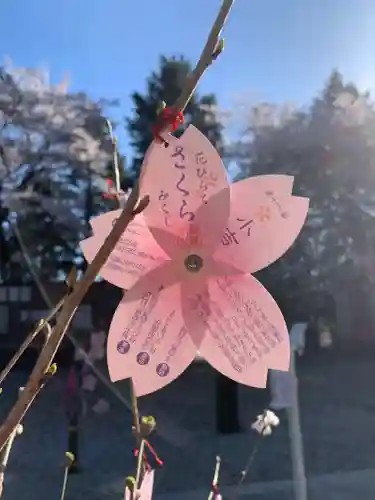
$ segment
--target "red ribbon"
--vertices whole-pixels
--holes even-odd
[[[166,146],[168,146],[168,142],[162,137],[161,138],[161,133],[168,128],[174,133],[180,125],[184,124],[184,117],[182,111],[178,112],[172,107],[168,108],[163,109],[158,116],[157,122],[153,125],[152,129],[152,133],[155,140],[162,143]]]
[[[159,466],[163,466],[164,462],[159,458],[155,450],[154,449],[147,440],[144,440],[145,444],[149,451],[152,455]],[[144,450],[143,455],[143,459],[147,470],[151,470],[151,466],[149,464],[146,452]],[[134,455],[136,458],[139,454],[139,450],[137,447],[134,451]]]
[[[155,450],[154,449],[146,439],[145,442],[145,443],[148,448],[150,452],[153,456],[155,460],[159,466],[162,466],[164,463],[158,456]]]
[[[109,179],[106,179],[106,181],[108,188],[107,192],[102,194],[102,197],[105,199],[115,199],[119,200],[120,198],[124,193],[122,190],[118,191],[117,192],[113,185],[113,181]]]
[[[108,199],[118,198],[118,194],[113,188],[113,181],[109,179],[106,179],[107,186],[108,190],[107,193],[103,193],[103,198]]]

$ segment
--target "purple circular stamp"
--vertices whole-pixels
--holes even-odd
[[[146,352],[140,352],[139,354],[138,352],[136,359],[138,364],[141,365],[146,365],[149,363],[150,357],[148,353]]]
[[[169,365],[166,363],[161,363],[157,365],[156,370],[157,375],[161,376],[159,377],[164,377],[168,375],[170,370]]]
[[[126,340],[122,340],[118,342],[117,347],[117,351],[121,354],[126,354],[129,352],[130,348],[130,344]]]

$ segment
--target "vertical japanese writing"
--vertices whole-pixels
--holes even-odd
[[[176,146],[174,151],[171,156],[174,160],[174,167],[181,171],[180,177],[176,184],[176,189],[182,193],[183,198],[180,205],[179,214],[181,219],[187,219],[188,222],[192,222],[195,217],[194,213],[190,211],[186,208],[188,205],[186,198],[189,198],[190,193],[183,185],[187,175],[182,171],[186,169],[185,160],[184,148],[181,146]]]
[[[159,293],[164,289],[164,285],[160,285],[158,289],[154,293],[150,292],[146,292],[141,298],[140,305],[134,312],[129,323],[123,332],[123,336],[130,342],[134,342],[136,338],[140,333],[144,327],[145,324],[148,320],[152,312],[157,305]]]
[[[203,152],[197,152],[195,156],[196,164],[205,165],[208,163],[207,159],[205,157]]]
[[[171,156],[172,158],[177,159],[174,164],[175,168],[181,169],[185,169],[185,164],[184,166],[185,158],[184,150],[182,146],[176,146],[174,151]],[[178,161],[181,161],[182,163],[183,164],[179,164]]]
[[[229,228],[226,228],[223,236],[221,241],[223,246],[229,246],[233,244],[239,244],[239,240],[238,240],[235,232],[230,230]]]
[[[254,220],[252,219],[248,220],[241,218],[237,218],[237,222],[240,222],[241,224],[239,229],[242,230],[248,229],[247,230],[247,236],[250,236],[251,232],[251,228],[254,223]]]
[[[218,177],[207,169],[205,166],[208,162],[206,158],[202,152],[200,152],[195,155],[195,160],[197,165],[200,165],[196,169],[197,176],[199,180],[199,190],[200,196],[203,202],[203,203],[207,203],[208,194],[209,188],[213,188],[217,186]]]
[[[162,202],[162,206],[161,209],[164,215],[164,222],[166,227],[170,227],[170,222],[169,224],[170,217],[170,213],[167,207],[166,199],[167,201],[169,197],[169,194],[163,190],[161,190],[158,199]]]
[[[245,341],[248,348],[248,356],[252,353],[257,355],[255,357],[259,359],[268,353],[283,341],[283,337],[276,327],[268,318],[259,302],[254,299],[246,300],[240,291],[235,288],[233,283],[227,278],[218,278],[216,282],[219,288],[237,314],[231,318],[231,323],[236,325],[235,332],[241,332],[240,338],[243,339],[241,343],[237,340],[239,347]],[[226,330],[230,329],[230,325],[226,325]]]
[[[223,236],[221,242],[223,246],[229,246],[234,244],[238,245],[240,243],[239,238],[237,235],[237,231],[230,230],[229,228],[226,228]],[[239,223],[239,231],[246,231],[248,238],[251,234],[251,229],[254,223],[253,219],[238,218],[235,220]]]

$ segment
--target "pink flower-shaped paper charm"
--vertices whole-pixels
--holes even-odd
[[[229,186],[225,169],[217,152],[206,138],[193,126],[189,127],[180,139],[168,136],[169,148],[153,143],[146,154],[140,188],[142,194],[150,194],[149,207],[129,225],[101,272],[104,279],[126,290],[112,320],[107,345],[107,362],[112,381],[132,377],[137,396],[158,390],[179,376],[193,360],[198,351],[216,369],[230,378],[246,385],[265,387],[268,368],[288,371],[290,351],[288,332],[280,309],[267,291],[251,274],[269,265],[283,255],[297,237],[304,223],[308,209],[308,199],[292,196],[293,177],[276,175],[253,177]],[[80,243],[86,259],[91,262],[121,211],[113,211],[91,220],[94,236]]]
[[[140,487],[137,492],[139,495],[133,496],[134,499],[141,500],[150,500],[152,499],[154,480],[154,470],[146,471],[144,476]],[[126,487],[125,489],[124,500],[131,500],[132,496],[130,490]]]

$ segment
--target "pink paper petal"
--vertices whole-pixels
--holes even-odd
[[[169,232],[162,229],[149,227],[150,232],[155,239],[169,257],[171,257],[174,261],[180,259],[184,255],[188,253],[190,249],[189,243],[185,237],[175,235]]]
[[[137,500],[150,500],[152,499],[154,480],[154,470],[150,470],[152,471],[146,471],[142,482],[139,491],[140,495]],[[124,500],[131,500],[131,493],[128,488],[125,488],[125,493]]]
[[[245,272],[253,273],[269,265],[283,255],[293,243],[302,229],[308,211],[309,199],[281,194],[272,191],[267,194],[251,189],[251,178],[231,185],[231,197],[232,201],[231,214],[220,245],[215,253],[216,259],[232,263],[239,269]],[[251,191],[251,197],[247,192]]]
[[[206,204],[201,205],[195,214],[195,218],[193,222],[185,226],[185,231],[181,235],[173,234],[160,228],[150,227],[150,231],[158,243],[173,260],[180,258],[182,255],[197,254],[203,257],[212,256],[213,251],[220,245],[221,239],[227,225],[230,197],[230,190],[227,188],[221,191],[216,195],[210,198]],[[225,217],[222,216],[225,210]]]
[[[203,267],[198,275],[186,273],[181,283],[181,304],[183,317],[185,324],[189,331],[191,337],[198,349],[206,332],[206,329],[200,318],[197,319],[195,313],[198,307],[197,302],[206,304],[206,311],[208,312],[210,308],[210,295],[208,287],[208,282],[209,278],[221,276],[234,275],[242,275],[243,274],[231,265],[223,262],[217,262],[210,258],[205,257]]]
[[[196,252],[203,256],[211,256],[214,251],[221,243],[222,236],[225,231],[228,222],[230,207],[230,191],[229,187],[224,189],[214,196],[211,197],[206,203],[201,205],[197,210],[194,222],[190,225],[186,239],[190,244],[192,253]]]
[[[201,324],[200,329],[206,328],[207,332],[199,347],[200,355],[204,358],[217,370],[226,376],[240,383],[256,387],[266,387],[267,370],[271,368],[285,371],[289,370],[290,346],[288,331],[282,313],[269,293],[254,277],[244,275],[233,277],[223,277],[210,279],[208,287],[210,302],[206,302],[204,298],[196,303],[195,307],[190,313],[195,315],[194,321]]]
[[[139,277],[166,261],[167,257],[164,251],[156,244],[155,240],[149,231],[142,215],[140,213],[128,226],[106,263],[102,268],[100,272],[101,277],[107,281],[121,288],[126,289],[133,285]],[[90,222],[94,231],[94,235],[80,242],[80,246],[84,256],[89,263],[93,260],[96,254],[104,242],[111,229],[115,219],[120,215],[121,210],[116,210],[97,217]]]
[[[198,307],[204,307],[207,315],[210,311],[210,297],[208,287],[206,281],[200,281],[196,283],[192,281],[183,283],[181,287],[181,299],[182,315],[184,323],[188,330],[191,338],[198,350],[207,331],[206,325],[197,314]]]
[[[196,354],[196,348],[190,337],[182,319],[180,301],[180,285],[174,285],[157,292],[160,287],[158,283],[152,282],[144,282],[143,298],[137,301],[128,302],[126,292],[115,313],[110,328],[107,347],[107,358],[109,374],[112,381],[116,381],[127,378],[132,377],[137,397],[141,396],[155,391],[167,385],[181,374],[193,360]]]
[[[176,260],[174,261],[168,261],[164,264],[154,269],[142,277],[131,287],[125,292],[126,296],[123,300],[127,302],[132,302],[141,300],[145,294],[145,290],[151,293],[157,294],[161,291],[184,280],[185,278],[185,274],[183,264],[183,260]]]
[[[179,139],[169,136],[168,140],[170,144],[168,148],[154,141],[146,154],[140,184],[141,195],[150,195],[150,204],[143,213],[149,226],[169,231],[184,238],[188,231],[190,223],[194,222],[196,210],[214,195],[228,187],[226,171],[219,155],[208,139],[191,124]],[[223,195],[220,210],[214,216],[226,220],[229,213],[229,192],[225,200]],[[156,241],[167,251],[161,239]]]

